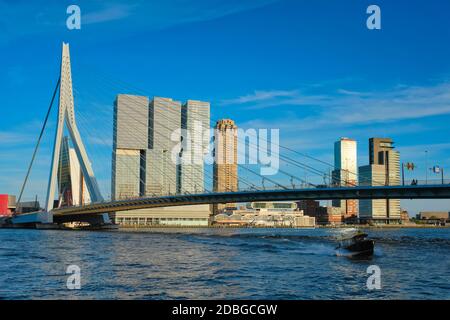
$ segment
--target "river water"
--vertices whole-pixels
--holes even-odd
[[[371,260],[354,260],[336,254],[334,238],[338,230],[330,229],[157,229],[146,231],[115,231],[109,232],[17,230],[0,229],[0,299],[450,299],[450,229],[378,229],[368,230],[369,235],[376,240],[375,254]],[[69,265],[79,265],[81,276],[81,290],[68,290],[66,284],[68,277],[66,270]],[[369,290],[366,285],[369,275],[366,269],[371,265],[377,265],[381,271],[381,289]]]

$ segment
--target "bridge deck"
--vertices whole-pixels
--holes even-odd
[[[167,196],[113,201],[109,202],[95,203],[82,206],[57,209],[52,211],[55,216],[68,215],[95,214],[151,208],[203,204],[232,203],[259,201],[272,201],[307,200],[358,199],[450,199],[450,185],[416,185],[414,186],[385,186],[377,187],[365,186],[351,187],[304,189],[271,190],[257,191],[250,191],[181,195]]]

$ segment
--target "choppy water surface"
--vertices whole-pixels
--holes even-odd
[[[15,230],[1,229],[0,234],[0,299],[80,299],[84,298],[95,299],[439,299],[450,299],[450,229],[402,229],[368,230],[370,236],[376,239],[376,252],[372,260],[353,260],[336,255],[334,237],[336,230],[326,229],[305,230],[299,229],[158,229],[151,231],[126,231],[104,232]],[[73,264],[81,266],[82,290],[68,290],[66,286],[66,267]],[[382,290],[369,291],[366,287],[367,275],[366,270],[369,265],[378,265],[382,272]]]

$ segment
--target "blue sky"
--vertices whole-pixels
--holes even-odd
[[[385,136],[394,138],[403,161],[415,162],[419,169],[408,177],[424,179],[426,164],[425,150],[428,150],[428,166],[441,165],[450,173],[450,58],[450,2],[443,0],[417,1],[375,1],[353,0],[343,1],[235,0],[97,1],[0,1],[0,88],[2,97],[0,123],[0,193],[17,194],[57,77],[62,41],[70,42],[71,49],[75,95],[81,130],[105,194],[109,192],[109,167],[105,165],[110,157],[112,103],[116,94],[125,92],[172,97],[177,100],[198,99],[211,101],[213,119],[229,117],[245,128],[280,128],[281,144],[332,163],[334,141],[343,136],[358,140],[359,165],[367,164],[368,137]],[[42,198],[46,184],[54,122],[52,118],[27,189],[26,197],[30,198],[36,193]],[[382,30],[371,31],[366,28],[366,8],[371,4],[380,5],[382,15]],[[406,201],[402,205],[413,212],[426,209],[450,209],[450,201]],[[71,4],[79,4],[82,14],[82,30],[68,30],[65,25],[67,7]]]

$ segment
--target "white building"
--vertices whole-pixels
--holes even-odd
[[[242,225],[262,227],[315,227],[315,218],[313,217],[305,216],[302,210],[298,210],[296,202],[253,202],[248,204],[245,209],[233,210],[231,215],[223,214],[219,214],[214,217],[215,224],[226,225]]]
[[[333,185],[338,186],[343,186],[347,187],[356,186],[358,181],[357,172],[358,174],[357,159],[357,141],[347,138],[342,138],[334,144],[334,165],[335,169],[332,174],[333,180]],[[352,217],[352,216],[356,217],[358,213],[358,201],[353,199],[348,200],[333,200],[332,205],[341,209],[344,218]]]
[[[161,226],[184,227],[203,226],[205,227],[209,225],[210,205],[194,205],[192,206],[166,207],[135,210],[124,212],[117,212],[115,216],[116,222],[117,223],[123,226],[130,227],[150,227]]]

